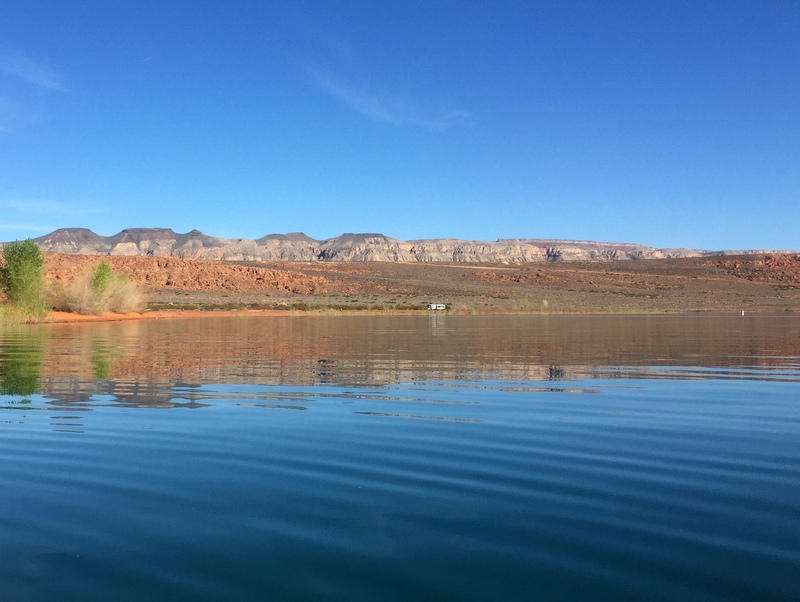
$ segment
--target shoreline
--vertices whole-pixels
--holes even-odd
[[[102,259],[109,261],[113,269],[140,287],[148,303],[138,313],[93,315],[53,312],[35,322],[60,324],[122,321],[249,316],[413,315],[546,316],[569,315],[733,315],[800,315],[800,255],[776,255],[593,262],[552,262],[524,264],[333,262],[324,264],[231,262],[131,256],[70,256],[47,253],[47,281],[68,282]],[[8,310],[6,324],[13,325],[23,318]],[[447,310],[432,311],[425,308],[429,303],[446,304]]]
[[[126,314],[108,313],[97,315],[78,314],[67,312],[55,311],[50,313],[46,319],[36,324],[49,323],[63,324],[70,323],[114,322],[123,321],[152,320],[165,319],[183,319],[217,317],[229,317],[259,315],[286,315],[287,312],[279,310],[153,310],[155,311],[135,312]]]
[[[509,317],[606,316],[733,316],[740,315],[738,311],[640,311],[556,312],[519,312],[509,311],[473,312],[413,310],[343,310],[322,308],[307,310],[245,309],[237,310],[157,310],[124,314],[108,313],[97,315],[88,315],[65,312],[51,312],[44,321],[30,322],[29,325],[52,324],[77,324],[130,321],[200,319],[226,317],[290,317],[313,316],[449,316]],[[772,312],[748,311],[743,316],[796,315],[796,312]]]

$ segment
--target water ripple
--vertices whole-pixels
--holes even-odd
[[[119,374],[87,374],[70,350],[84,345],[90,357],[98,345],[85,329],[47,343],[0,337],[0,550],[0,600],[436,599],[459,600],[611,599],[616,600],[787,600],[796,598],[800,559],[800,442],[799,363],[792,338],[775,345],[782,328],[796,334],[795,322],[782,319],[744,340],[725,333],[719,350],[699,335],[692,345],[664,334],[664,345],[649,347],[647,332],[632,346],[648,358],[636,364],[626,339],[605,353],[626,361],[588,360],[576,350],[551,363],[541,358],[563,341],[538,323],[463,321],[437,339],[436,354],[407,357],[377,343],[374,356],[319,342],[321,323],[282,323],[269,339],[243,322],[205,334],[208,346],[226,343],[194,364],[160,372],[136,359],[136,345],[123,337],[119,346],[102,344],[103,353],[120,352]],[[615,337],[618,329],[606,328],[594,337],[586,319],[572,335],[585,347]],[[406,335],[378,329],[399,348],[410,349],[426,336],[403,323]],[[279,346],[300,343],[312,350],[285,360]],[[236,351],[237,365],[213,364],[224,348]],[[469,347],[476,337],[484,337],[485,350]],[[150,335],[156,348],[164,335],[155,329]],[[345,323],[363,336],[359,321]],[[765,353],[748,353],[756,342]]]

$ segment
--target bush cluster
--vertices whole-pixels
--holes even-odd
[[[108,262],[104,261],[65,284],[55,283],[48,288],[45,281],[45,255],[31,239],[22,242],[16,241],[3,246],[0,261],[0,289],[5,292],[7,304],[0,308],[0,326],[40,319],[52,309],[77,313],[100,314],[108,312],[128,313],[144,308],[145,300],[142,290],[123,275],[117,274]]]
[[[46,315],[51,308],[77,313],[101,314],[107,312],[126,313],[142,309],[146,303],[142,290],[123,275],[117,274],[108,262],[104,261],[65,284],[55,283],[47,290],[45,279],[45,255],[31,239],[21,242],[17,241],[4,245],[0,259],[0,287],[5,293],[7,304],[0,308],[0,326],[38,319]]]
[[[50,303],[55,310],[97,315],[108,312],[125,313],[140,310],[144,307],[145,301],[144,296],[140,288],[125,276],[115,272],[108,262],[104,261],[65,284],[57,284],[50,288]]]
[[[30,240],[9,243],[3,247],[2,262],[0,262],[0,284],[5,291],[8,303],[16,309],[19,313],[36,317],[45,315],[48,311],[45,288],[45,279],[44,254],[34,242]]]

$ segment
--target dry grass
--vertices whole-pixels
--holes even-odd
[[[49,293],[50,302],[54,310],[83,314],[99,315],[107,312],[122,313],[128,313],[142,310],[146,304],[145,296],[141,288],[124,276],[112,272],[110,276],[98,279],[98,272],[104,264],[100,265],[79,275],[65,284],[57,283],[51,285]]]
[[[29,319],[19,310],[9,305],[0,305],[0,328],[3,327],[16,326],[24,323]]]

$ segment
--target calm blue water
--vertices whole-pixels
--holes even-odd
[[[788,600],[800,597],[800,317],[751,317],[290,317],[286,316],[32,327],[0,333],[0,600],[575,600]]]

